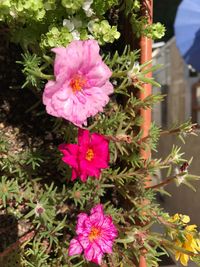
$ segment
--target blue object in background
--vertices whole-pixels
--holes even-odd
[[[179,50],[186,63],[192,65],[193,68],[200,72],[200,0],[183,0],[179,6],[178,9],[175,20],[175,26],[174,24],[175,31],[176,43]]]

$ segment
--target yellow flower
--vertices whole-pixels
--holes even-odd
[[[197,225],[189,225],[187,226],[186,226],[185,230],[189,232],[193,232],[191,231],[196,232]]]
[[[173,217],[172,215],[169,219],[169,222],[173,222],[171,223],[177,222],[180,218],[178,213],[176,213]]]
[[[178,223],[178,222],[186,224],[190,222],[190,218],[189,216],[176,213],[176,214],[169,219],[170,222],[174,223]]]
[[[190,217],[186,215],[181,215],[180,218],[182,222],[186,224],[190,222]]]
[[[191,221],[189,216],[176,213],[176,214],[172,216],[167,220],[177,226],[178,226],[178,228],[176,227],[171,229],[168,233],[171,238],[174,242],[177,249],[177,251],[175,247],[175,258],[177,261],[180,260],[181,264],[185,266],[187,266],[189,259],[191,259],[191,256],[185,253],[184,252],[184,250],[192,253],[193,254],[199,253],[200,249],[200,240],[197,236],[197,226],[195,225],[189,225],[187,224]],[[183,251],[179,251],[182,249]]]
[[[196,225],[190,225],[185,228],[186,233],[185,235],[185,239],[182,243],[180,240],[176,240],[175,243],[176,246],[186,250],[195,254],[199,252],[197,251],[200,251],[200,240],[194,236],[196,233]],[[191,257],[188,255],[182,252],[178,251],[176,251],[175,255],[175,259],[178,261],[179,259],[181,263],[185,266],[187,266],[188,262],[188,261]]]

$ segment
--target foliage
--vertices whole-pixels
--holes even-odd
[[[96,204],[101,202],[104,206],[105,213],[110,214],[119,232],[119,236],[113,248],[113,253],[104,257],[103,266],[138,266],[140,255],[144,253],[148,266],[158,266],[161,254],[180,253],[190,256],[195,262],[199,261],[197,252],[181,248],[185,240],[185,221],[176,221],[163,211],[156,201],[157,193],[168,193],[163,189],[169,182],[175,182],[178,186],[185,184],[193,188],[192,182],[200,178],[188,173],[187,169],[182,168],[185,161],[181,148],[174,146],[170,154],[165,159],[152,159],[144,160],[140,154],[141,150],[156,150],[159,137],[166,134],[175,134],[184,141],[186,136],[194,133],[194,125],[188,122],[173,127],[167,131],[163,131],[153,123],[148,136],[144,136],[140,129],[143,119],[140,115],[141,109],[151,108],[156,103],[163,99],[163,95],[151,95],[142,100],[137,97],[138,92],[142,91],[144,84],[148,83],[156,86],[160,86],[154,79],[146,76],[160,66],[151,66],[151,61],[142,65],[138,63],[140,52],[136,51],[131,51],[130,47],[125,45],[120,38],[119,21],[110,19],[112,13],[123,12],[129,18],[137,37],[145,35],[152,39],[162,37],[165,28],[160,24],[148,25],[147,18],[141,15],[141,5],[139,0],[110,1],[100,0],[87,1],[55,0],[48,1],[42,0],[33,1],[11,0],[2,0],[0,4],[0,19],[2,26],[9,30],[9,40],[21,45],[23,53],[18,62],[25,76],[23,87],[18,90],[30,90],[38,100],[26,111],[31,116],[36,115],[41,122],[40,128],[47,127],[48,116],[44,115],[44,109],[40,105],[42,94],[46,81],[54,78],[53,73],[54,56],[50,49],[57,46],[67,46],[73,39],[96,38],[101,46],[101,53],[105,62],[113,72],[111,79],[115,91],[104,111],[89,120],[87,130],[105,135],[110,142],[110,168],[103,170],[100,180],[94,180],[91,176],[85,184],[78,180],[74,182],[70,181],[71,169],[61,161],[61,155],[56,147],[62,142],[71,143],[77,143],[77,129],[71,124],[58,118],[51,118],[50,131],[54,141],[48,141],[47,136],[43,135],[42,145],[35,144],[33,140],[16,151],[4,133],[0,134],[0,171],[1,175],[0,188],[0,209],[2,214],[13,214],[17,219],[19,228],[26,224],[26,231],[18,237],[21,245],[21,266],[50,266],[77,267],[95,266],[85,261],[82,256],[68,257],[69,242],[75,235],[75,224],[78,214],[82,211],[87,213]],[[154,177],[160,169],[166,169],[167,177],[162,182],[146,186],[146,178],[150,176]],[[163,234],[152,231],[152,226],[159,224],[163,230]],[[198,239],[198,233],[192,229],[192,238]],[[115,51],[117,46],[122,43],[123,51]],[[180,246],[174,246],[174,240],[182,242]],[[11,250],[15,249],[14,245]]]

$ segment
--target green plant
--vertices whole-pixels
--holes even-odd
[[[80,211],[87,212],[97,203],[103,203],[105,212],[111,215],[119,233],[113,248],[113,253],[105,256],[103,262],[104,266],[137,266],[141,252],[145,254],[148,266],[158,266],[160,255],[179,252],[191,257],[194,261],[199,262],[198,252],[183,250],[181,245],[184,244],[186,235],[181,227],[187,227],[183,221],[176,230],[177,222],[171,222],[170,216],[163,211],[156,201],[157,193],[167,194],[164,188],[170,182],[177,182],[178,186],[183,183],[193,188],[191,183],[200,177],[188,174],[187,170],[180,170],[180,166],[185,162],[184,155],[179,147],[173,147],[171,153],[164,159],[153,159],[143,160],[140,155],[141,149],[150,150],[156,150],[159,136],[172,133],[184,140],[186,135],[194,134],[194,125],[189,121],[164,132],[152,122],[148,137],[143,137],[140,127],[143,122],[140,112],[141,108],[147,109],[163,99],[162,95],[151,95],[142,100],[137,97],[137,93],[143,89],[143,85],[147,83],[156,86],[160,85],[152,78],[147,78],[147,74],[156,70],[159,66],[150,67],[150,61],[142,65],[138,63],[140,51],[133,51],[120,40],[118,21],[113,22],[109,17],[112,12],[123,12],[130,21],[137,37],[144,35],[152,39],[162,37],[165,28],[159,24],[148,25],[146,17],[140,16],[141,6],[139,0],[111,1],[73,1],[69,0],[63,1],[54,0],[50,1],[23,1],[5,0],[0,2],[0,17],[1,25],[9,30],[9,40],[20,45],[23,53],[18,62],[25,76],[23,83],[22,90],[30,90],[37,100],[26,111],[30,118],[40,122],[38,127],[42,132],[42,136],[35,138],[30,135],[27,144],[23,144],[22,149],[12,147],[5,133],[0,135],[0,170],[1,174],[0,189],[1,200],[0,205],[1,212],[14,214],[20,226],[26,224],[28,228],[23,237],[18,240],[21,245],[21,266],[64,266],[93,266],[81,256],[68,257],[68,249],[70,241],[75,236],[75,222]],[[96,38],[101,46],[101,52],[104,61],[112,71],[111,81],[115,88],[114,93],[105,109],[89,120],[87,129],[92,132],[97,132],[105,136],[110,142],[110,167],[103,171],[99,180],[94,180],[91,176],[85,184],[80,181],[70,181],[71,169],[61,161],[61,156],[57,148],[60,142],[77,143],[77,127],[59,118],[48,118],[40,104],[45,83],[54,79],[53,68],[54,56],[50,49],[56,46],[66,46],[74,39],[84,40],[90,38]],[[146,186],[146,177],[155,175],[157,171],[165,168],[168,173],[166,179],[155,185]],[[160,234],[150,229],[155,224],[161,224],[164,234]],[[114,51],[118,41],[123,48],[119,51]],[[198,232],[192,231],[193,237],[198,241]],[[175,236],[179,242],[174,246]],[[174,173],[175,166],[179,171]]]

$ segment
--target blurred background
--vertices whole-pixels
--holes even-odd
[[[156,105],[153,111],[153,119],[161,128],[166,129],[179,124],[191,118],[192,122],[197,124],[197,132],[199,132],[200,120],[200,72],[197,65],[193,64],[194,59],[189,62],[182,50],[185,44],[193,48],[194,44],[197,46],[196,57],[199,63],[198,56],[200,49],[200,41],[196,40],[198,36],[198,30],[200,27],[200,1],[189,0],[154,0],[154,21],[163,23],[166,28],[166,34],[160,42],[153,44],[153,60],[154,64],[161,64],[164,66],[153,74],[155,78],[161,85],[161,88],[154,88],[154,93],[160,92],[167,95],[162,103]],[[178,187],[173,183],[166,187],[167,191],[172,195],[171,197],[165,196],[160,196],[160,200],[164,208],[171,214],[176,213],[188,214],[191,219],[191,223],[196,224],[200,227],[200,181],[195,183],[196,192],[183,185]],[[171,151],[173,145],[182,146],[182,151],[185,152],[185,158],[189,161],[193,156],[193,161],[189,167],[192,174],[200,175],[200,136],[191,136],[187,138],[185,144],[174,135],[166,136],[161,137],[157,153],[153,153],[155,158],[164,157]],[[157,179],[165,179],[165,173],[158,173]],[[189,40],[192,30],[193,32],[193,39]],[[167,263],[170,266],[178,266],[171,264]],[[183,6],[186,1],[186,8]],[[195,266],[193,263],[188,266]],[[192,23],[195,24],[194,28]],[[195,2],[193,7],[193,1]]]

